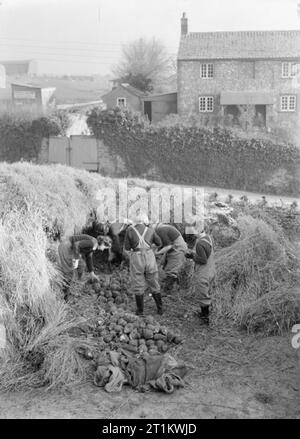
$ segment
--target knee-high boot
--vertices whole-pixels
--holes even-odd
[[[152,296],[155,302],[157,307],[157,311],[159,315],[162,315],[163,313],[162,302],[161,293],[152,293]]]
[[[144,295],[135,295],[137,309],[136,311],[136,315],[141,316],[145,315],[144,314]]]

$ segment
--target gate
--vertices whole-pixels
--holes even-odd
[[[60,137],[49,137],[49,154],[48,159],[50,163],[56,164],[58,163],[68,165],[76,168],[85,169],[89,171],[98,171],[98,149],[97,140],[91,136],[80,136]]]

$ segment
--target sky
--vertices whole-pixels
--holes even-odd
[[[68,74],[109,74],[113,65],[117,64],[121,56],[122,45],[141,37],[150,38],[154,37],[162,41],[170,54],[176,54],[180,36],[180,19],[184,11],[187,15],[189,32],[244,30],[277,30],[300,29],[300,17],[297,13],[297,4],[300,0],[0,0],[0,59],[37,59],[37,73]]]

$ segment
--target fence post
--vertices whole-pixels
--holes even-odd
[[[71,144],[71,136],[66,138],[68,139],[68,147],[66,148],[67,150],[67,163],[70,167],[71,165],[71,153],[72,149]]]

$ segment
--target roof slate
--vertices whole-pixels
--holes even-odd
[[[291,30],[289,31],[247,31],[225,32],[193,32],[181,37],[178,54],[178,60],[208,59],[279,59],[300,58],[300,30]]]

